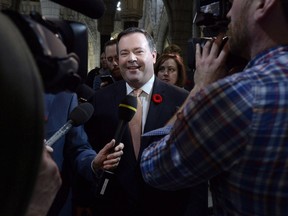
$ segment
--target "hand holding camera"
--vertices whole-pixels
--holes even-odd
[[[101,88],[109,85],[115,82],[114,77],[113,79],[112,75],[103,75],[99,78],[101,79],[101,83],[100,86]]]
[[[195,85],[197,85],[201,88],[218,80],[226,76],[227,75],[226,62],[229,52],[229,47],[226,43],[228,39],[227,37],[223,38],[220,34],[215,40],[214,38],[207,40],[205,44],[201,46],[198,42],[196,45],[195,58],[196,62],[195,65],[195,69],[194,79]]]

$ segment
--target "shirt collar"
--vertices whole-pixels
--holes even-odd
[[[143,92],[144,91],[147,95],[150,95],[151,91],[152,91],[153,85],[155,79],[155,75],[153,73],[153,76],[148,80],[150,81],[146,82],[141,88]],[[128,96],[134,89],[135,88],[132,88],[126,81],[126,90]]]
[[[284,46],[280,45],[282,46],[277,46],[266,50],[262,52],[255,56],[255,58],[250,61],[245,68],[246,69],[250,68],[256,65],[262,64],[262,63],[271,61],[271,59],[275,58],[284,53],[284,54],[287,53],[288,49],[288,46]]]

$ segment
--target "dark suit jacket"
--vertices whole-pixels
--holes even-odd
[[[136,160],[131,140],[129,128],[127,127],[125,132],[121,141],[125,145],[124,150],[124,154],[121,159],[119,166],[115,171],[115,178],[112,185],[110,184],[111,199],[104,197],[110,200],[106,202],[101,199],[96,199],[95,208],[97,213],[94,215],[111,215],[115,214],[128,216],[129,215],[174,215],[181,216],[185,210],[188,200],[189,194],[188,190],[182,191],[170,192],[157,190],[144,183],[139,168],[139,161]],[[126,90],[125,81],[120,81],[99,91],[94,96],[93,103],[95,110],[94,114],[90,120],[84,125],[91,145],[98,151],[108,142],[114,137],[118,122],[118,106],[121,101],[126,95]],[[152,95],[157,94],[161,95],[163,99],[162,103],[157,104],[151,100],[144,131],[144,133],[164,126],[182,104],[189,93],[185,90],[163,82],[156,78],[153,86]],[[146,138],[141,141],[140,155],[143,150],[152,142],[152,138]]]
[[[67,216],[72,216],[72,207],[71,203],[72,199],[71,195],[72,177],[78,174],[86,178],[90,182],[94,181],[94,174],[91,169],[91,162],[96,154],[89,144],[83,126],[72,127],[67,134],[54,143],[52,156],[55,162],[56,162],[61,173],[62,181],[62,185],[50,210],[48,215],[58,216],[56,215]],[[65,124],[69,119],[69,115],[74,108],[78,105],[78,102],[76,94],[63,92],[55,95],[53,94],[45,94],[45,138],[47,140]]]

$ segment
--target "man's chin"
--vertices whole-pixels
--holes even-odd
[[[139,81],[138,77],[133,77],[129,76],[131,77],[127,77],[127,82],[133,84],[140,82]]]

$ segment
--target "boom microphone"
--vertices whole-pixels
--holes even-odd
[[[61,127],[57,132],[53,134],[53,136],[48,139],[45,143],[45,145],[47,145],[51,147],[55,142],[63,136],[74,126],[76,127],[84,123],[89,120],[92,115],[94,111],[94,110],[93,106],[89,103],[82,103],[73,109],[69,116],[69,118],[68,122]]]
[[[126,128],[128,123],[133,117],[137,110],[137,99],[136,97],[131,95],[127,95],[121,102],[119,105],[118,116],[119,114],[119,120],[115,135],[114,137],[115,141],[115,146],[117,146],[120,142],[122,138],[124,132]],[[108,182],[113,178],[114,174],[114,173],[110,171],[104,170],[101,177],[98,188],[97,193],[97,194],[104,195],[108,185]]]
[[[103,16],[104,13],[106,8],[104,3],[103,0],[51,0],[54,2],[71,9],[76,11],[80,13],[93,19],[97,19]]]

